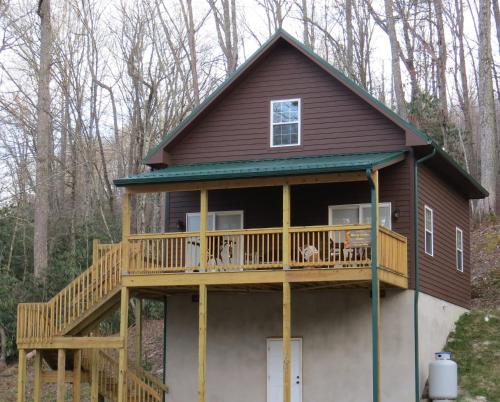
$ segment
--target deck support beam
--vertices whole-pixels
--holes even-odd
[[[135,343],[135,347],[136,365],[138,369],[142,368],[142,307],[143,303],[141,298],[137,298],[135,301],[135,337],[134,341]]]
[[[126,286],[121,289],[120,318],[120,336],[123,340],[122,348],[119,349],[119,361],[118,384],[118,395],[117,402],[125,402],[127,397],[126,375],[127,363],[127,351],[128,317],[129,295],[129,290]]]
[[[81,376],[82,354],[82,350],[74,350],[73,355],[73,383],[72,388],[73,402],[80,402],[81,394]]]
[[[283,228],[282,240],[283,244],[282,245],[283,254],[282,258],[283,264],[284,269],[290,269],[290,226],[291,222],[290,203],[290,184],[285,184],[282,189],[283,195],[282,199],[283,203],[282,210],[282,230]]]
[[[66,365],[66,349],[58,349],[57,377],[56,390],[56,402],[65,402],[65,391],[66,369],[65,365]]]
[[[208,190],[200,190],[200,271],[205,271],[207,267],[207,263],[208,259],[207,257],[208,247],[207,235],[208,217]]]
[[[372,247],[371,270],[371,300],[372,334],[372,398],[373,402],[381,402],[381,381],[380,376],[381,372],[380,355],[381,348],[380,327],[380,285],[377,266],[378,265],[379,243],[378,239],[379,235],[379,180],[378,171],[367,170],[367,175],[370,186],[371,200],[371,212],[372,220],[371,231]]]
[[[90,395],[90,402],[98,402],[99,397],[98,394],[98,382],[99,378],[98,365],[98,350],[94,349],[91,354],[91,361],[90,386],[91,390]]]
[[[35,351],[34,370],[34,376],[33,399],[34,402],[41,402],[42,394],[42,358],[40,349]]]
[[[199,327],[198,364],[198,402],[206,402],[206,373],[207,341],[207,285],[199,285]]]
[[[283,402],[291,402],[291,287],[289,282],[283,282],[283,298],[282,302],[283,312]]]
[[[18,379],[17,402],[25,402],[25,394],[26,372],[26,350],[20,348],[18,358]]]

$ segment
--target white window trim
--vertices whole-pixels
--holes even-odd
[[[456,260],[457,270],[460,272],[464,272],[464,254],[463,245],[464,241],[463,234],[463,230],[458,227],[456,227],[456,237],[455,242],[456,252],[455,257],[456,255]],[[457,246],[458,233],[460,233],[460,237],[461,241],[460,247]],[[457,257],[460,250],[461,256],[460,266],[458,265],[458,261]]]
[[[329,212],[328,221],[331,226],[333,219],[333,211],[338,209],[342,209],[351,208],[353,209],[358,208],[358,221],[361,222],[362,220],[362,207],[371,207],[371,203],[359,203],[357,204],[353,204],[331,205],[328,208]],[[389,224],[389,230],[392,230],[392,202],[381,202],[378,207],[389,207],[389,217],[390,215]]]
[[[270,147],[273,148],[300,146],[301,144],[301,98],[294,98],[292,99],[281,99],[271,100],[270,105]],[[280,123],[273,123],[273,104],[280,102],[293,102],[298,101],[298,140],[297,144],[273,145],[273,129],[274,125],[292,124],[296,122]]]
[[[434,213],[433,209],[426,205],[425,204],[424,213],[424,253],[430,256],[434,256]],[[431,215],[431,228],[429,231],[427,228],[426,221],[427,211],[430,211]],[[427,238],[426,234],[427,232],[431,234],[431,245],[430,243],[431,253],[427,252]]]
[[[215,228],[215,216],[217,215],[221,216],[222,215],[236,215],[236,214],[240,215],[241,228],[243,228],[244,222],[244,211],[242,210],[228,210],[224,211],[211,211],[207,213],[207,218],[208,220],[213,219],[213,225]],[[191,213],[186,213],[186,228],[187,226],[187,221],[189,217],[200,217],[200,212],[189,212]],[[208,229],[208,221],[207,223],[207,231],[212,231]]]

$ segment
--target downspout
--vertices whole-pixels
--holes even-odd
[[[373,402],[379,402],[380,389],[379,388],[380,381],[379,364],[379,330],[379,288],[378,284],[377,257],[377,220],[373,218],[378,214],[377,207],[377,194],[375,184],[372,177],[372,169],[366,169],[366,174],[370,188],[371,200],[371,214],[372,218],[371,231],[372,248],[371,263],[371,294],[372,298],[371,305],[372,331],[372,382]]]
[[[415,402],[420,402],[420,379],[419,344],[419,305],[418,307],[419,299],[419,221],[418,173],[420,164],[434,157],[436,153],[435,145],[431,153],[415,161],[414,166],[414,209],[413,213],[414,217],[414,244],[415,266],[415,281],[414,304],[414,342],[415,348],[414,352],[415,368]]]
[[[163,304],[164,310],[163,336],[163,341],[164,345],[163,350],[163,384],[167,384],[166,366],[167,350],[166,352],[167,332],[167,296],[164,296]],[[162,402],[166,402],[166,395],[167,394],[163,393],[163,398]]]

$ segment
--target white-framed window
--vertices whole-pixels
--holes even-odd
[[[371,224],[371,206],[370,202],[365,204],[353,204],[335,205],[329,206],[329,224],[333,225],[350,224]],[[391,202],[386,202],[384,203],[379,203],[379,215],[380,225],[389,229],[392,229],[391,210]]]
[[[425,224],[425,253],[431,256],[435,255],[434,254],[434,237],[433,222],[434,224],[433,215],[433,210],[425,204],[424,214],[425,214],[424,218]]]
[[[295,146],[300,145],[301,137],[301,104],[300,99],[275,100],[271,101],[270,114],[271,112],[270,143],[271,147],[276,147]]]
[[[456,227],[456,262],[457,270],[463,273],[463,233],[462,229]]]

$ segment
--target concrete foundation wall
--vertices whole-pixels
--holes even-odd
[[[368,290],[335,290],[337,291],[292,292],[292,335],[303,339],[303,402],[309,402],[362,402],[371,400],[371,387],[372,383],[370,298]],[[208,301],[207,402],[266,402],[266,338],[282,336],[282,314],[281,293],[223,294],[209,294]],[[384,402],[412,401],[414,390],[413,291],[387,291],[386,297],[381,300],[382,330],[382,392]],[[188,294],[168,297],[166,348],[166,377],[170,390],[166,401],[195,401],[197,396],[198,305]],[[454,322],[466,310],[426,295],[420,295],[421,360],[422,386],[425,382],[428,364],[433,357],[433,353],[441,349]]]

